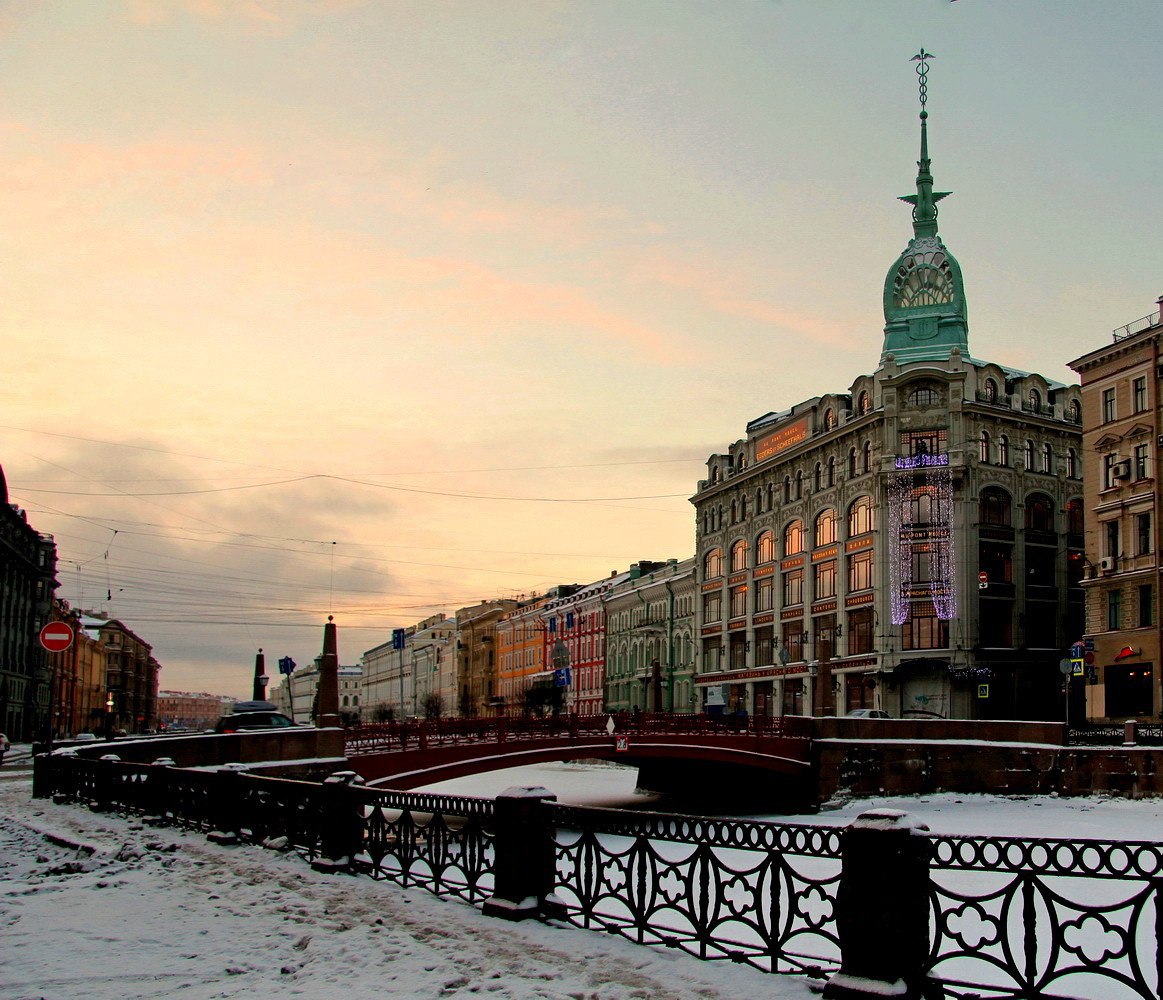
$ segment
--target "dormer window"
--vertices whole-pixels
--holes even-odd
[[[872,403],[870,395],[867,391],[862,391],[858,398],[858,414],[865,415],[871,412],[872,408]]]
[[[984,398],[987,403],[996,403],[998,395],[998,386],[994,379],[990,378],[985,381]]]
[[[835,428],[837,421],[834,409],[828,408],[825,413],[824,418],[824,424],[825,430],[831,430]]]
[[[928,407],[940,405],[940,393],[935,385],[927,383],[913,388],[907,396],[907,405],[917,407]]]

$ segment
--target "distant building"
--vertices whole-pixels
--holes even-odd
[[[362,654],[363,682],[360,715],[364,722],[382,721],[390,717],[394,719],[448,716],[454,711],[456,699],[455,621],[440,613],[401,630],[402,645],[389,640]]]
[[[235,702],[232,697],[211,694],[171,691],[159,691],[157,704],[158,720],[158,730],[169,731],[178,729],[201,730],[213,728],[221,716],[229,713]]]
[[[1086,596],[1086,635],[1093,641],[1092,662],[1077,683],[1086,690],[1086,717],[1100,720],[1157,719],[1163,711],[1159,598],[1160,549],[1163,542],[1159,458],[1163,435],[1163,401],[1158,390],[1163,373],[1163,297],[1154,312],[1114,332],[1112,342],[1069,363],[1082,380],[1086,558],[1089,569],[1082,583]]]
[[[106,664],[105,649],[98,632],[85,631],[80,613],[70,608],[68,602],[59,599],[54,602],[50,620],[68,623],[74,634],[74,640],[67,650],[48,654],[47,660],[53,683],[52,711],[54,738],[62,738],[85,732],[99,732],[103,729],[106,695]]]
[[[111,722],[114,728],[137,734],[157,727],[157,700],[161,666],[152,656],[152,646],[121,622],[86,611],[81,617],[82,627],[88,632],[99,637],[106,654],[106,696],[112,700]]]
[[[456,613],[457,635],[457,696],[455,714],[462,717],[494,714],[503,709],[497,685],[496,627],[500,618],[514,610],[518,602],[511,599],[498,599],[459,609]]]
[[[0,467],[0,728],[11,740],[30,741],[43,735],[49,718],[50,676],[46,651],[39,645],[39,631],[49,618],[56,587],[56,548],[52,537],[35,531],[28,523],[25,511],[10,503],[6,480]]]
[[[297,667],[291,675],[282,675],[282,681],[278,687],[268,693],[268,697],[280,711],[300,723],[310,723],[315,721],[316,707],[315,703],[319,680],[319,671],[322,657],[318,656],[310,666]],[[345,724],[353,724],[358,721],[363,687],[363,667],[358,664],[338,667],[339,703],[341,721]]]
[[[630,711],[637,705],[642,711],[687,713],[697,709],[693,679],[695,656],[695,585],[694,558],[661,562],[641,561],[612,581],[603,596],[605,616],[605,650],[604,662],[605,708],[610,711]]]

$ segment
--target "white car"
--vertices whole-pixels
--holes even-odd
[[[862,718],[885,719],[892,718],[886,711],[866,708],[860,708],[848,711],[847,716],[851,718]]]

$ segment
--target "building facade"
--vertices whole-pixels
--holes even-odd
[[[229,714],[235,702],[233,698],[205,693],[170,691],[158,691],[158,731],[177,731],[186,730],[199,731],[212,729],[223,715]]]
[[[98,637],[105,651],[106,671],[106,700],[113,700],[108,721],[114,728],[132,734],[155,729],[157,725],[157,701],[161,666],[152,655],[152,646],[118,620],[85,613],[80,617],[84,631]]]
[[[883,298],[885,325],[879,366],[843,391],[809,399],[749,422],[745,436],[711,458],[695,496],[699,706],[764,714],[837,714],[869,706],[900,716],[1062,718],[1065,710],[1059,666],[1065,649],[1082,632],[1082,525],[1081,396],[1079,389],[973,357],[969,351],[966,297],[960,266],[940,238],[927,142],[927,115],[921,106],[921,149],[913,205],[913,237],[886,273]]]
[[[545,648],[546,666],[553,671],[553,682],[563,686],[565,697],[563,706],[566,711],[583,715],[599,714],[605,710],[605,668],[608,643],[605,599],[611,591],[627,574],[614,573],[609,577],[555,596],[548,601],[543,613],[548,641]]]
[[[56,548],[52,537],[35,531],[29,524],[24,511],[10,503],[6,480],[0,467],[0,728],[11,740],[30,741],[43,735],[49,718],[50,676],[47,654],[39,645],[39,630],[49,619],[56,587]]]
[[[1163,373],[1160,354],[1163,343],[1163,297],[1154,312],[1115,331],[1112,342],[1069,363],[1082,380],[1086,574],[1082,585],[1086,595],[1086,630],[1092,662],[1075,681],[1086,690],[1085,715],[1092,720],[1158,719],[1163,711],[1159,607],[1161,522],[1158,464],[1163,431],[1159,386]]]
[[[696,593],[694,558],[661,562],[641,561],[631,566],[629,571],[612,581],[604,597],[607,638],[607,651],[604,667],[607,711],[632,712],[636,707],[643,711],[688,713],[703,707],[696,702],[693,680],[696,645],[695,597]]]
[[[103,726],[106,696],[106,666],[105,649],[98,633],[92,634],[83,628],[80,614],[71,608],[67,601],[54,600],[50,620],[68,623],[75,637],[68,649],[46,655],[53,688],[52,700],[53,738],[64,738],[85,732],[99,733]]]
[[[506,708],[499,698],[497,682],[497,669],[496,630],[498,621],[517,607],[518,601],[510,599],[498,599],[459,609],[456,613],[457,637],[456,641],[457,691],[455,713],[462,718],[494,714]]]

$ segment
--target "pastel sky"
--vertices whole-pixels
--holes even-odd
[[[1161,285],[1163,9],[1157,2],[1086,3],[959,0],[472,2],[133,0],[67,4],[14,0],[0,10],[0,317],[6,366],[0,402],[0,457],[14,502],[58,542],[61,597],[120,618],[154,646],[165,688],[247,696],[255,651],[308,663],[319,652],[326,615],[335,614],[344,664],[418,619],[483,599],[593,581],[640,559],[684,558],[694,552],[693,495],[707,456],[743,436],[747,420],[825,391],[845,390],[880,357],[883,276],[907,240],[918,139],[915,51],[935,52],[929,77],[930,149],[941,205],[941,233],[965,273],[973,354],[1070,382],[1066,362],[1108,341],[1112,329],[1152,311]]]

